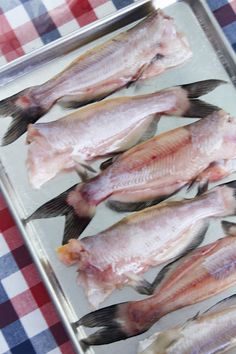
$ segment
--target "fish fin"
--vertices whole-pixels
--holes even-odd
[[[201,182],[199,182],[198,186],[198,190],[196,196],[200,196],[205,193],[207,192],[209,184],[209,181],[208,180],[204,180]]]
[[[2,146],[5,146],[10,144],[19,138],[20,136],[26,132],[28,124],[28,122],[20,117],[21,118],[18,117],[14,118],[10,125],[2,140]]]
[[[187,192],[191,192],[192,190],[193,189],[194,189],[197,184],[198,186],[197,177],[193,179],[192,179],[188,185],[187,188]]]
[[[216,111],[219,111],[220,109],[219,107],[201,100],[197,99],[191,99],[189,100],[190,106],[182,115],[183,117],[194,118],[203,118],[211,114]]]
[[[103,327],[94,333],[85,338],[80,341],[87,346],[108,344],[116,341],[123,340],[128,338],[142,333],[148,329],[139,329],[134,333],[128,333],[128,331],[122,328],[126,318],[127,314],[126,308],[129,303],[125,302],[118,304],[109,306],[92,312],[84,316],[78,321],[72,324],[74,329],[81,325],[87,327],[91,328],[98,327]]]
[[[113,164],[116,159],[117,156],[113,156],[115,157],[111,157],[100,164],[100,170],[104,171],[102,170],[104,170]]]
[[[73,238],[77,239],[79,236],[84,230],[90,222],[91,221],[91,217],[90,216],[86,217],[80,217],[77,215],[72,207],[71,207],[65,215],[65,224],[63,236],[62,245],[63,245],[67,244],[69,240]]]
[[[85,343],[83,343],[83,340],[80,340],[79,343],[84,353],[85,352],[86,354],[87,350],[89,350],[89,346]],[[73,330],[76,331],[76,328]],[[73,325],[72,323],[72,327],[73,329]]]
[[[127,279],[128,277],[128,286],[132,287],[133,288],[137,291],[138,291],[139,287],[142,288],[147,288],[151,285],[150,284],[143,276],[136,274],[132,272],[128,272],[124,273],[124,275]]]
[[[30,96],[30,89],[26,89],[10,97],[6,98],[0,102],[0,114],[4,117],[11,116],[13,120],[3,138],[2,142],[2,146],[8,145],[13,142],[26,132],[29,123],[34,123],[43,115],[48,111],[50,107],[43,107],[35,104]]]
[[[88,336],[87,338],[80,340],[80,344],[84,345],[88,347],[92,345],[102,345],[107,344],[126,339],[128,338],[127,333],[123,332],[119,325],[116,325],[116,326],[108,328],[103,328]]]
[[[140,282],[135,288],[135,289],[139,294],[146,295],[153,295],[153,293],[157,291],[157,287],[159,287],[164,279],[166,278],[166,275],[170,273],[177,265],[182,257],[180,257],[163,267],[156,277],[152,283],[148,282],[145,279],[145,282]]]
[[[223,84],[225,84],[229,83],[223,80],[211,79],[207,80],[204,80],[188,84],[182,85],[181,86],[185,91],[186,89],[189,98],[197,98],[206,94],[212,91],[219,86]]]
[[[70,239],[74,238],[78,238],[83,231],[89,223],[93,216],[91,215],[83,216],[83,217],[76,214],[72,206],[67,203],[67,198],[70,192],[74,190],[77,185],[73,186],[66,191],[62,193],[48,202],[44,204],[40,207],[24,221],[27,222],[37,219],[48,218],[60,216],[65,216],[66,220],[65,225],[63,237],[63,244],[67,243]]]
[[[151,138],[156,134],[158,122],[159,122],[159,118],[158,120],[159,114],[155,115],[154,116],[147,128],[136,144],[132,145],[134,146],[143,142]],[[105,169],[114,163],[120,155],[122,153],[117,153],[115,156],[111,157],[100,164],[100,169],[103,170]]]
[[[225,183],[220,184],[219,186],[226,186],[235,190],[235,197],[236,195],[236,180],[235,180]]]
[[[92,173],[97,173],[97,171],[91,166],[87,164],[83,161],[82,161],[79,159],[75,157],[73,157],[73,162],[74,160],[76,164],[80,165],[86,170]]]
[[[223,220],[222,222],[221,220],[221,223],[222,227],[225,232],[227,236],[236,236],[236,223],[231,222]]]
[[[81,167],[80,165],[76,165],[75,167],[75,171],[81,180],[82,182],[86,182],[89,178],[89,176],[87,172],[87,171],[82,168]]]
[[[172,193],[158,197],[158,198],[146,201],[128,202],[123,202],[118,200],[108,199],[106,203],[106,204],[110,209],[115,211],[118,212],[130,212],[139,211],[145,209],[145,208],[153,206],[160,203],[165,200],[178,193],[185,186],[181,186],[179,189]]]
[[[97,327],[101,327],[105,326],[106,327],[111,326],[115,326],[116,324],[116,318],[118,314],[118,306],[116,305],[113,305],[106,307],[92,312],[82,317],[82,318],[73,324],[77,327],[82,325],[90,328]]]
[[[168,195],[166,195],[161,197],[154,200],[137,202],[123,202],[116,200],[108,200],[106,203],[106,204],[110,209],[115,211],[118,212],[130,212],[139,211],[151,206],[153,206],[163,201],[171,196],[172,194]]]
[[[138,293],[146,295],[151,295],[157,291],[157,287],[159,287],[166,276],[168,274],[174,270],[179,262],[182,262],[183,258],[190,252],[197,248],[203,241],[205,237],[207,231],[209,227],[209,220],[204,220],[194,225],[193,230],[191,232],[193,239],[181,253],[178,257],[168,264],[162,268],[162,270],[158,273],[156,277],[152,283],[150,283],[145,280],[136,285],[135,289]]]
[[[236,294],[234,294],[220,301],[214,305],[210,307],[210,308],[203,312],[203,314],[208,314],[217,312],[222,310],[227,309],[230,307],[235,307],[236,305]]]
[[[75,171],[80,178],[82,182],[85,182],[92,177],[96,171],[89,165],[88,165],[81,161],[75,158],[73,158],[73,159],[75,163],[75,168],[74,166]],[[88,173],[92,173],[92,176],[90,174]]]
[[[81,166],[83,167],[88,171],[92,173],[97,173],[97,171],[91,166],[87,164],[80,162]]]
[[[56,197],[51,200],[47,202],[36,210],[36,211],[27,218],[26,217],[25,222],[29,222],[29,221],[37,219],[46,218],[56,217],[61,215],[65,215],[68,211],[70,207],[70,206],[65,203],[68,193],[75,188],[76,184],[74,186],[70,188]]]
[[[195,229],[193,229],[192,233],[193,239],[189,245],[184,249],[178,258],[179,259],[183,258],[186,255],[190,252],[197,248],[203,241],[205,237],[207,231],[209,227],[209,219],[204,219],[206,220],[203,220],[194,225]],[[196,235],[195,233],[196,231]]]
[[[149,139],[150,139],[155,136],[157,130],[157,126],[159,122],[160,118],[160,115],[158,114],[156,114],[143,134],[139,141],[138,141],[136,145],[146,141]]]

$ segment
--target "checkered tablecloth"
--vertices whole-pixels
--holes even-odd
[[[6,353],[21,354],[57,354],[61,353],[70,354],[75,353],[51,301],[28,252],[3,199],[0,194],[0,314],[0,354]],[[133,2],[133,0],[0,0],[0,66],[39,47],[71,32],[95,20],[111,13]],[[236,51],[236,0],[231,1],[223,0],[207,0],[223,30]]]

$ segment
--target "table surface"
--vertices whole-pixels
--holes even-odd
[[[17,228],[0,193],[0,328],[0,354],[6,353],[21,354],[42,354],[46,353],[55,354],[61,353],[73,354],[74,350],[60,321],[53,305]],[[133,0],[0,0],[0,65],[3,65],[54,40],[132,3]],[[219,23],[235,51],[236,51],[236,0],[231,1],[223,0],[207,0]]]

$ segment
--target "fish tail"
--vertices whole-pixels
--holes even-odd
[[[204,80],[188,84],[182,85],[181,86],[186,92],[187,90],[188,97],[194,99],[199,98],[199,97],[207,94],[212,91],[219,86],[223,84],[226,84],[227,82],[223,80],[211,79],[207,80]]]
[[[49,107],[44,107],[39,104],[37,104],[30,94],[32,89],[33,88],[28,88],[12,96],[7,98],[0,101],[0,115],[4,117],[12,116],[12,121],[8,129],[3,138],[2,145],[3,146],[7,145],[13,142],[26,132],[28,124],[36,122],[38,119],[48,111]]]
[[[94,206],[90,206],[86,201],[82,199],[79,190],[81,185],[75,185],[51,200],[44,204],[36,210],[33,214],[28,217],[25,221],[28,222],[32,220],[39,219],[55,217],[60,216],[65,216],[65,225],[62,244],[66,244],[70,239],[77,239],[90,222],[94,215],[95,210]]]
[[[139,317],[140,321],[139,320],[135,321],[135,314],[134,312],[138,313],[140,311],[131,310],[133,303],[135,306],[135,302],[126,302],[122,303],[103,308],[90,313],[84,316],[78,321],[73,324],[73,328],[77,328],[79,326],[83,326],[91,328],[98,327],[102,327],[98,331],[81,340],[82,347],[88,347],[92,345],[102,345],[111,343],[129,338],[140,334],[148,330],[151,326],[151,324],[147,325],[140,323],[142,316]],[[141,308],[140,315],[142,311],[143,312]]]
[[[182,115],[183,117],[194,118],[202,118],[206,117],[216,111],[220,111],[220,107],[214,105],[206,102],[202,100],[196,99],[189,99],[189,107]]]
[[[203,118],[211,114],[215,111],[221,110],[218,106],[211,104],[197,98],[206,94],[210,92],[222,84],[224,84],[227,82],[221,80],[210,79],[212,80],[205,80],[189,84],[183,85],[180,87],[186,91],[187,91],[187,95],[189,100],[189,106],[186,111],[181,116],[192,118]]]

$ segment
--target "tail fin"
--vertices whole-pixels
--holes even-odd
[[[28,222],[35,219],[50,218],[64,215],[66,219],[62,244],[66,244],[70,239],[74,238],[78,238],[83,231],[87,226],[91,220],[94,214],[79,216],[73,207],[67,203],[67,199],[70,192],[75,189],[76,185],[75,185],[40,207],[30,216],[24,221]]]
[[[49,107],[46,108],[39,105],[34,101],[30,94],[31,88],[22,91],[12,96],[0,101],[0,115],[6,117],[11,116],[13,120],[3,138],[2,145],[7,145],[13,142],[21,136],[27,129],[28,124],[36,122],[38,119],[48,111]]]
[[[126,302],[122,303],[103,308],[90,313],[81,318],[81,319],[73,324],[73,327],[76,328],[81,325],[92,328],[97,327],[104,327],[90,335],[86,338],[81,340],[82,347],[83,346],[100,345],[107,344],[118,341],[123,340],[136,335],[143,333],[146,329],[144,331],[140,330],[134,333],[128,331],[125,327],[122,317],[126,312],[126,308],[129,303]]]
[[[225,84],[228,82],[221,80],[211,79],[209,80],[204,80],[193,83],[187,84],[181,86],[183,89],[187,91],[188,97],[194,99],[207,94],[208,93],[212,91],[220,85]]]
[[[195,99],[191,99],[189,100],[190,106],[182,115],[183,117],[194,118],[203,118],[211,114],[216,111],[220,111],[220,107],[214,105],[203,101],[204,100]]]
[[[222,84],[226,84],[228,82],[221,80],[209,79],[211,80],[206,80],[200,81],[193,83],[180,86],[186,91],[187,91],[188,99],[189,97],[190,106],[187,110],[183,115],[185,117],[193,118],[200,117],[198,118],[203,118],[220,109],[219,107],[201,100],[196,99],[201,96],[205,95],[213,90]]]

